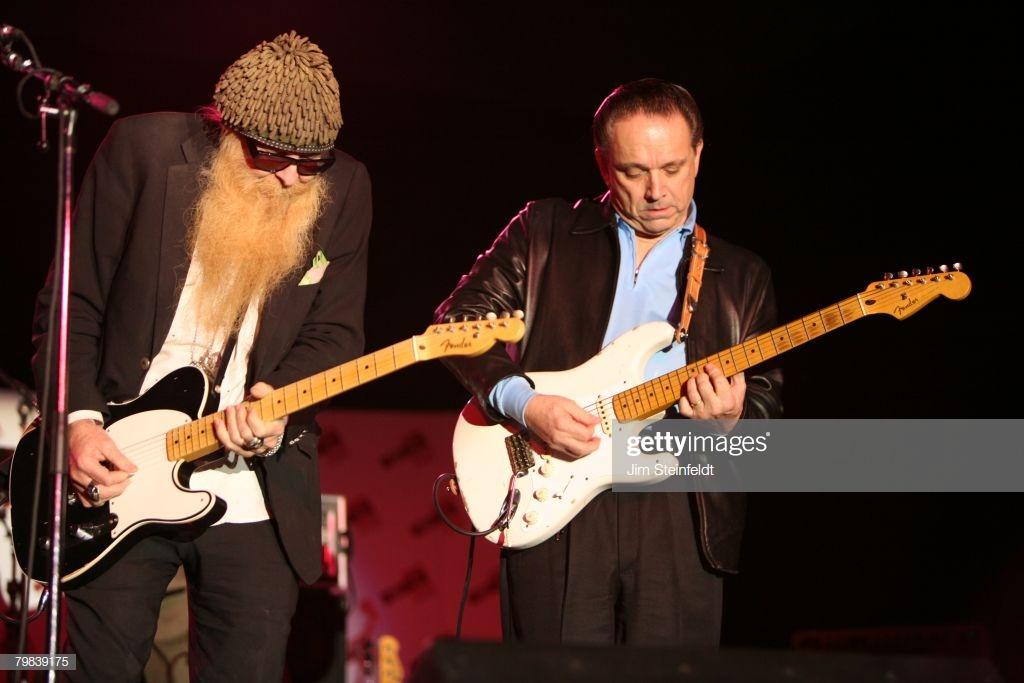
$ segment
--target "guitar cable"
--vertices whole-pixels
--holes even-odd
[[[24,622],[26,624],[31,623],[44,614],[49,600],[49,588],[44,588],[40,596],[35,613],[28,615]],[[0,620],[11,625],[21,625],[23,622],[20,616],[14,617],[8,615],[0,611]]]
[[[433,503],[440,518],[449,528],[461,535],[469,537],[469,543],[467,557],[466,576],[458,610],[455,634],[455,639],[461,639],[461,631],[465,607],[468,599],[474,558],[476,537],[489,535],[500,528],[507,527],[516,508],[519,493],[515,486],[517,474],[513,473],[509,483],[509,489],[500,512],[498,518],[492,527],[483,531],[477,531],[460,527],[448,517],[442,508],[439,498],[439,492],[442,485],[453,481],[457,485],[456,475],[452,473],[443,473],[436,479],[433,488]]]

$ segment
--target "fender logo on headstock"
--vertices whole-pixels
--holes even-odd
[[[458,342],[453,342],[447,339],[441,342],[442,350],[447,351],[455,349],[463,349],[470,348],[474,345],[468,340],[463,337],[463,340]]]
[[[901,315],[908,310],[912,308],[917,304],[918,300],[916,297],[911,299],[907,300],[907,296],[904,292],[903,298],[906,302],[906,304],[896,306],[894,310],[895,314]]]

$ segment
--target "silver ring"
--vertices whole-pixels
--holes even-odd
[[[93,481],[91,481],[86,488],[86,492],[87,496],[91,502],[96,503],[100,503],[100,495],[97,484]]]
[[[692,409],[695,409],[702,404],[703,404],[703,399],[699,399],[695,402],[691,402],[690,404]]]
[[[260,437],[255,436],[245,444],[246,450],[255,451],[263,446],[264,440]]]

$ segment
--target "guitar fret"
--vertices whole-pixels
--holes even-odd
[[[272,395],[273,401],[273,408],[272,415],[273,419],[278,419],[288,414],[286,402],[286,393],[283,387],[273,391]]]
[[[359,365],[357,361],[350,361],[341,365],[341,378],[343,391],[347,391],[360,385],[359,374]]]
[[[804,327],[809,339],[813,339],[825,333],[823,322],[819,313],[816,312],[803,318],[802,320]]]
[[[394,363],[394,356],[390,349],[386,348],[378,351],[373,354],[375,369],[375,376],[377,377],[392,372],[396,369]]]
[[[826,331],[831,331],[845,324],[843,321],[841,312],[837,304],[821,310],[821,312]]]
[[[294,383],[297,389],[298,401],[301,408],[309,407],[313,403],[311,397],[311,384],[309,378],[305,378]]]
[[[807,341],[806,333],[803,327],[802,322],[798,320],[790,323],[785,326],[790,339],[791,347],[799,346]]]
[[[326,397],[332,397],[342,392],[342,387],[340,366],[336,366],[327,370],[322,373]]]
[[[364,356],[360,361],[358,365],[358,380],[360,384],[371,381],[377,377],[374,358],[371,354],[370,356]]]
[[[764,360],[764,358],[758,343],[757,338],[746,341],[743,345],[746,360],[747,358],[748,367],[751,367]]]
[[[327,398],[326,372],[322,373],[317,373],[310,378],[312,401],[315,403],[319,402]]]
[[[297,411],[300,407],[298,403],[295,385],[294,384],[290,384],[283,387],[284,401],[285,408],[288,414]]]

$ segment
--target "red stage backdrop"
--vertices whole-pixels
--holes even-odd
[[[322,412],[318,419],[323,429],[319,450],[322,493],[346,495],[352,548],[350,557],[354,599],[348,620],[349,660],[361,658],[365,642],[387,633],[399,638],[401,657],[406,667],[437,637],[454,634],[459,599],[464,582],[468,539],[451,531],[437,516],[430,492],[438,474],[452,471],[451,438],[457,414],[452,412],[331,410]],[[500,639],[497,547],[484,540],[477,540],[473,577],[463,623],[463,637]],[[459,500],[445,490],[440,497],[448,515],[468,525]]]

